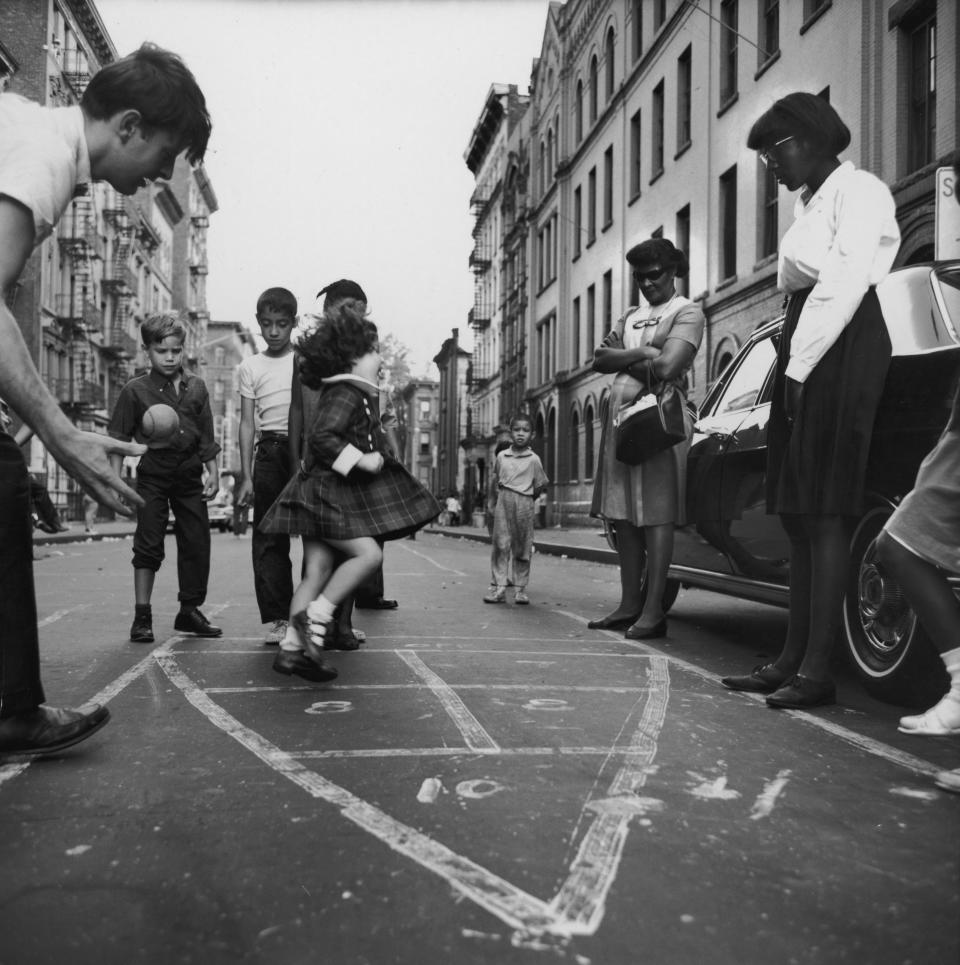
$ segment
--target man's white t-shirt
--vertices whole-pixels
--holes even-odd
[[[74,195],[76,187],[90,180],[90,160],[84,132],[84,122],[80,107],[49,108],[8,92],[0,95],[0,194],[18,202],[28,208],[33,216],[35,232],[34,245],[40,244],[50,233]]]
[[[287,434],[288,429],[292,382],[294,371],[294,353],[291,349],[285,356],[276,357],[265,354],[252,355],[242,361],[238,367],[239,392],[242,398],[251,399],[255,401],[255,426],[258,432],[270,431]]]

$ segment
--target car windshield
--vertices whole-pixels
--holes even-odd
[[[960,267],[946,269],[936,271],[937,286],[942,302],[942,306],[947,316],[945,320],[952,329],[954,337],[960,339]]]
[[[772,337],[767,337],[753,345],[739,363],[731,376],[712,414],[718,416],[751,408],[756,405],[775,360],[776,352]]]

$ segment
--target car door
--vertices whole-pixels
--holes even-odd
[[[693,523],[694,534],[687,532],[679,537],[674,559],[679,564],[722,573],[731,573],[769,582],[786,582],[788,542],[777,517],[765,514],[766,431],[776,355],[777,329],[749,342],[722,376],[719,390],[709,396],[697,425],[688,465],[688,520]]]

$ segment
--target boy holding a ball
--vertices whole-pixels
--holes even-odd
[[[199,608],[205,601],[210,563],[210,530],[205,501],[215,495],[218,483],[217,456],[220,449],[214,438],[213,421],[206,384],[182,368],[185,328],[176,311],[149,316],[141,326],[141,337],[151,370],[130,380],[121,391],[108,428],[114,438],[144,443],[149,447],[138,463],[136,487],[144,505],[139,509],[133,547],[135,615],[130,634],[131,642],[153,643],[151,598],[156,574],[164,558],[164,542],[169,509],[176,519],[177,564],[180,608],[173,629],[203,637],[219,637],[223,630],[210,624]],[[120,472],[123,456],[110,456],[116,473]],[[172,409],[178,419],[172,419],[166,409]]]

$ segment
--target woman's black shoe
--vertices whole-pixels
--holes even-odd
[[[639,613],[632,616],[620,617],[607,616],[598,620],[589,621],[587,625],[589,629],[624,630],[631,626],[638,619]]]
[[[338,670],[322,662],[317,662],[298,651],[287,651],[280,649],[277,654],[273,663],[274,670],[285,675],[296,675],[313,682],[328,682],[338,677]]]
[[[662,619],[652,626],[646,628],[642,628],[635,625],[628,628],[625,633],[626,639],[639,640],[661,638],[666,636],[667,628],[667,623],[666,618],[660,618]]]
[[[770,694],[776,691],[790,679],[790,675],[782,672],[773,664],[755,666],[749,675],[731,676],[721,678],[722,685],[729,689],[737,691]]]

